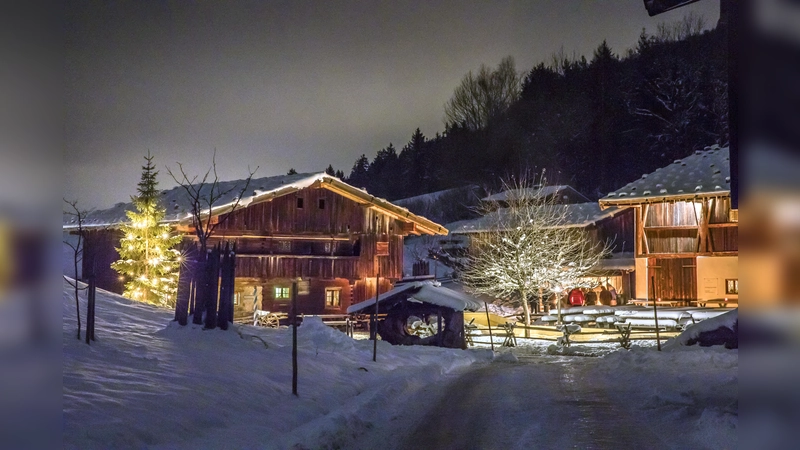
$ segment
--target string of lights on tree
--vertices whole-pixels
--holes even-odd
[[[165,209],[159,206],[158,198],[159,194],[156,177],[158,173],[153,162],[153,157],[149,154],[145,157],[146,165],[142,166],[142,176],[137,189],[137,196],[131,198],[136,210],[126,212],[129,222],[121,227],[123,235],[117,250],[121,258],[112,264],[112,268],[116,270],[125,284],[124,296],[132,299],[167,307],[174,307],[177,288],[178,269],[180,264],[180,252],[173,248],[182,240],[181,236],[172,234],[170,226],[161,223],[165,215]]]

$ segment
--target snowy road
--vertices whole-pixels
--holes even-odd
[[[611,397],[593,381],[596,359],[587,358],[542,356],[528,358],[516,364],[496,363],[469,373],[449,385],[446,392],[398,448],[403,449],[487,449],[578,448],[582,449],[641,448],[655,449],[672,447],[659,439],[626,403]]]

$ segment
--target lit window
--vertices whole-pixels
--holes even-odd
[[[733,294],[738,295],[738,279],[726,279],[726,294]]]
[[[275,299],[278,300],[282,300],[289,299],[289,291],[290,291],[289,287],[275,287]]]
[[[325,290],[326,303],[326,307],[340,307],[341,305],[340,298],[341,288],[329,288]]]

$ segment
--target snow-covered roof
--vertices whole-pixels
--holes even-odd
[[[630,271],[635,270],[635,258],[632,252],[611,253],[610,257],[606,258],[600,259],[596,265],[589,270],[589,273],[594,276],[598,276],[609,272]]]
[[[670,165],[644,175],[638,180],[632,182],[600,199],[599,203],[603,207],[614,205],[628,205],[673,200],[691,199],[697,197],[720,196],[730,195],[730,170],[729,147],[722,148],[715,146],[695,153],[685,158],[676,160]]]
[[[323,172],[275,176],[252,179],[238,206],[240,208],[266,201],[313,186],[325,188],[361,204],[370,204],[384,213],[402,221],[414,223],[419,232],[431,234],[447,234],[447,229],[423,217],[411,213],[408,209],[397,206],[384,199],[370,195],[367,191],[353,187]],[[188,195],[180,185],[162,192],[161,205],[167,210],[163,223],[173,223],[186,222],[191,219],[191,205]],[[84,228],[115,227],[129,221],[125,212],[134,210],[133,202],[116,204],[113,208],[89,212],[84,221]],[[218,200],[210,213],[214,215],[228,213],[236,203],[237,197],[246,180],[220,181],[218,192],[231,191],[226,195]],[[64,214],[63,229],[78,228],[75,217]],[[206,184],[201,191],[201,197],[206,196],[212,185]]]
[[[465,186],[437,191],[419,195],[396,200],[393,201],[396,205],[406,207],[418,202],[428,204],[434,203],[440,199],[440,197],[455,193],[469,189],[477,189],[477,186]]]
[[[395,303],[399,297],[406,298],[412,302],[427,303],[452,309],[456,311],[476,311],[482,307],[482,303],[467,295],[444,287],[439,283],[431,281],[418,281],[399,285],[387,292],[380,294],[378,302],[380,311],[381,305]],[[371,312],[374,308],[376,299],[375,297],[351,306],[347,309],[347,313]]]
[[[537,209],[544,208],[563,208],[567,211],[565,221],[561,226],[565,228],[583,228],[595,224],[600,221],[614,216],[624,209],[618,208],[613,208],[601,209],[599,204],[595,202],[586,202],[588,203],[565,204],[541,206],[530,206],[529,208]],[[508,208],[501,208],[477,219],[467,220],[452,223],[450,229],[450,234],[461,234],[476,233],[490,231],[497,231],[497,223],[510,223],[510,220],[503,220],[504,216],[508,214]]]
[[[556,195],[564,195],[568,194],[588,202],[589,199],[569,185],[547,185],[543,187],[539,187],[519,189],[509,189],[483,198],[482,201],[489,202],[506,202],[510,199],[520,198],[533,199],[540,198],[544,199]]]

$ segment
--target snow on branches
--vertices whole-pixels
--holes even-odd
[[[543,196],[546,179],[543,174],[538,178],[541,184],[535,184],[536,177],[523,177],[518,180],[504,180],[503,185],[507,200],[503,208],[493,209],[493,205],[485,205],[485,216],[491,224],[486,231],[472,235],[467,267],[463,274],[463,280],[470,292],[509,300],[522,305],[526,324],[530,324],[530,309],[528,299],[537,292],[547,295],[575,287],[588,286],[589,282],[583,279],[592,267],[609,254],[609,244],[602,242],[594,242],[584,230],[571,225],[568,214],[568,210],[557,195]]]

